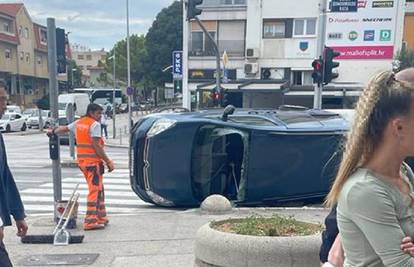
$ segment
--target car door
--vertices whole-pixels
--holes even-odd
[[[18,129],[17,124],[18,122],[16,120],[16,114],[12,114],[10,117],[10,122],[9,122],[11,130],[14,131],[16,131]]]
[[[18,114],[14,114],[16,115],[13,115],[13,123],[14,131],[20,131],[23,125],[24,120],[22,116]]]

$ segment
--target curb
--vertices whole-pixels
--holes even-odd
[[[116,144],[106,143],[105,145],[106,147],[119,148],[129,148],[129,145],[123,145],[125,144],[119,145],[121,144]]]

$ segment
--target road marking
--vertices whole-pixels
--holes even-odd
[[[103,182],[105,187],[106,184],[125,184],[129,185],[130,183],[130,181],[129,180],[121,179],[112,179],[104,177]],[[65,178],[62,180],[65,184],[65,182],[72,183],[81,183],[79,184],[86,183],[86,182],[85,178],[80,178],[68,177],[70,178]],[[129,189],[131,189],[130,186]]]
[[[31,188],[20,191],[21,196],[22,195],[33,194],[51,194],[53,197],[53,188]],[[123,191],[117,191],[105,190],[105,196],[119,196],[136,197],[138,200],[139,198],[134,192],[130,191],[127,192]],[[70,189],[62,189],[62,194],[66,195],[70,195],[73,192],[74,186]],[[88,194],[88,190],[80,190],[76,191],[79,192],[81,196],[87,195]]]
[[[105,183],[104,182],[105,193],[107,189],[108,190],[121,190],[132,191],[131,187],[128,185],[119,185],[113,184],[106,186],[105,187]],[[63,183],[62,186],[62,188],[74,189],[76,185],[76,183]],[[48,183],[40,185],[40,187],[48,187],[53,188],[53,183]],[[88,185],[84,183],[79,185],[79,189],[88,189]]]
[[[146,203],[138,198],[135,199],[121,199],[105,198],[105,204],[108,205],[114,204],[117,205],[121,204],[128,205],[142,205]],[[49,202],[49,201],[53,202],[53,196],[34,196],[22,195],[21,198],[24,203],[31,202],[35,202],[33,203],[40,202]],[[63,199],[67,199],[71,196],[68,195],[63,197]],[[81,205],[85,205],[84,204],[81,200]],[[86,198],[86,195],[82,196]]]

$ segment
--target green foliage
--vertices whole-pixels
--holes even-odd
[[[145,44],[147,52],[147,56],[145,59],[144,65],[146,70],[145,81],[147,84],[152,86],[163,85],[165,82],[172,81],[171,71],[169,70],[164,73],[162,70],[172,64],[172,52],[175,50],[182,50],[182,3],[178,1],[174,1],[168,8],[164,8],[157,16],[146,36],[146,42]]]
[[[270,218],[266,218],[261,216],[252,216],[242,219],[232,219],[211,223],[212,228],[220,231],[234,233],[243,235],[266,236],[299,236],[312,235],[322,231],[322,226],[319,224],[315,224],[298,221],[292,217],[285,217],[274,215]]]
[[[143,78],[145,71],[143,64],[143,60],[146,54],[145,45],[145,37],[142,35],[130,35],[130,54],[131,80],[131,84],[136,86]],[[115,50],[115,63],[116,79],[122,81],[125,85],[127,82],[127,45],[126,38],[116,43],[115,45],[107,55],[107,59],[105,63],[105,68],[108,74],[113,74],[113,58],[108,58],[113,55]],[[104,77],[100,77],[101,79],[106,78]],[[113,82],[112,80],[107,82]]]
[[[404,46],[401,50],[398,51],[396,56],[395,59],[399,61],[399,65],[396,69],[397,71],[401,71],[402,70],[410,67],[414,67],[414,50],[411,49]]]

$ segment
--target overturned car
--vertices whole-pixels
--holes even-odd
[[[209,195],[220,194],[240,205],[277,205],[293,203],[306,204],[321,201],[328,192],[340,159],[339,145],[345,132],[349,127],[349,123],[337,113],[320,110],[292,110],[288,108],[284,110],[235,110],[230,106],[223,110],[213,110],[196,112],[168,113],[152,114],[141,119],[133,128],[130,142],[131,164],[130,176],[132,189],[142,200],[162,206],[194,206],[199,204]]]

